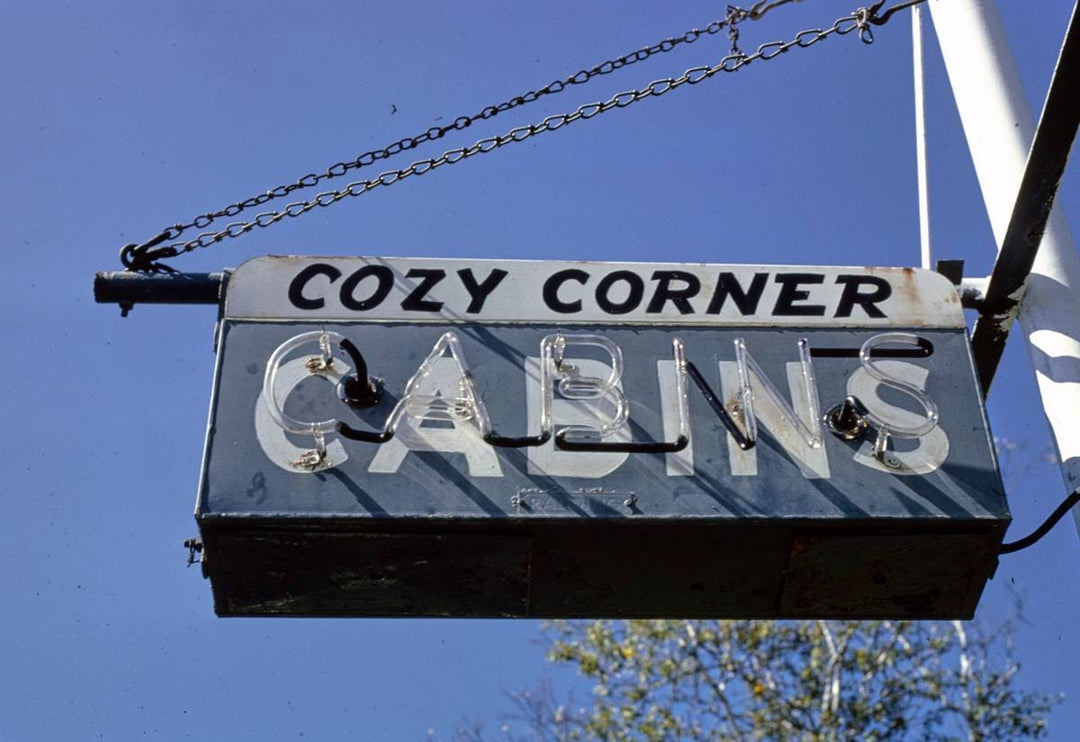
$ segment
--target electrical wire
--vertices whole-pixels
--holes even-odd
[[[1044,522],[1029,535],[1015,541],[1002,544],[999,554],[1013,553],[1029,547],[1045,536],[1070,509],[1080,503],[1080,487],[1078,487],[1062,502]]]

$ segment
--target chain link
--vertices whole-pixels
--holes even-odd
[[[293,184],[276,188],[216,212],[198,217],[189,224],[171,227],[141,246],[128,245],[121,252],[121,261],[132,270],[169,270],[157,260],[173,257],[215,244],[225,239],[238,237],[256,228],[265,228],[286,218],[295,218],[318,207],[328,207],[348,197],[354,197],[489,152],[618,108],[625,108],[646,98],[659,97],[685,85],[695,85],[722,72],[735,72],[758,60],[769,61],[795,47],[807,48],[833,35],[843,36],[857,31],[861,40],[868,44],[874,42],[870,24],[881,25],[885,21],[875,13],[882,2],[840,18],[829,28],[803,30],[789,41],[775,41],[760,45],[753,54],[745,54],[737,49],[737,32],[731,39],[734,51],[714,65],[689,68],[678,78],[661,78],[642,88],[618,93],[606,101],[584,104],[571,113],[549,116],[538,123],[516,127],[505,134],[482,139],[467,147],[450,149],[438,157],[419,160],[402,169],[386,171],[371,179],[351,182],[342,189],[322,192],[310,200],[293,202],[279,210],[260,213],[251,220],[232,222],[220,230],[204,232],[191,240],[153,247],[176,237],[189,227],[203,228],[220,216],[235,216],[245,209],[370,164],[416,146],[420,142],[438,139],[451,129],[464,129],[477,119],[485,119],[548,94],[559,92],[567,85],[579,84],[660,52],[666,52],[679,43],[691,43],[706,34],[713,34],[746,18],[759,17],[771,8],[792,0],[778,0],[770,4],[758,2],[749,12],[729,5],[728,16],[702,30],[694,29],[679,37],[673,38],[597,66],[496,106],[489,106],[473,117],[461,117],[448,127],[434,128],[417,137],[402,140],[380,151],[365,153],[352,162],[335,164],[323,174],[308,174]],[[904,8],[926,0],[905,0]]]

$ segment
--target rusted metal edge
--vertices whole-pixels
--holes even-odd
[[[1039,248],[1080,120],[1080,97],[1075,93],[1080,87],[1080,1],[1074,8],[1031,148],[1007,231],[993,269],[972,335],[972,351],[983,394],[987,394],[1000,360],[1008,334],[1019,310],[1027,280]]]

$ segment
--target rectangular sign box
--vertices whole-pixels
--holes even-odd
[[[371,258],[266,257],[242,264],[229,279],[221,322],[208,436],[196,512],[218,615],[310,616],[765,617],[969,618],[992,571],[1009,518],[955,288],[935,272],[911,269]]]

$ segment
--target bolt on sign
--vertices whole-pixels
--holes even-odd
[[[956,292],[943,276],[914,269],[413,259],[267,257],[243,263],[229,279],[220,326],[214,388],[196,516],[204,544],[204,565],[220,615],[361,616],[856,617],[970,617],[993,568],[1009,518]]]

